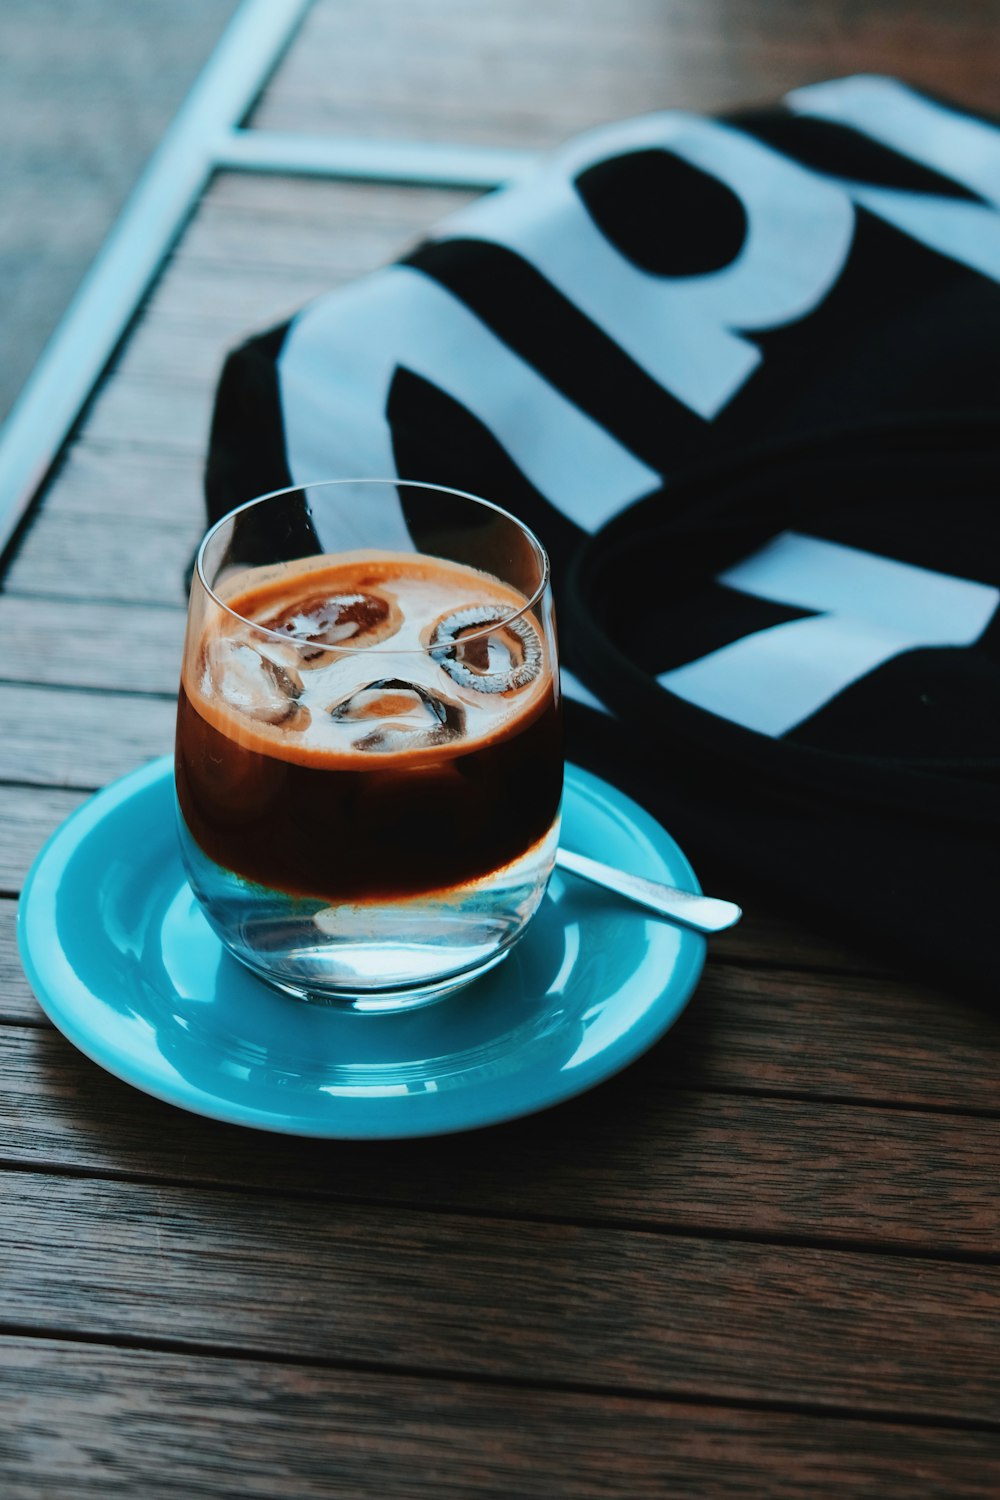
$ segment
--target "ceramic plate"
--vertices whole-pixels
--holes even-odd
[[[671,1026],[697,984],[704,958],[705,939],[639,910],[613,895],[557,872],[526,935],[500,966],[433,1005],[398,1015],[353,1014],[295,1001],[268,988],[227,954],[203,918],[185,879],[176,842],[171,761],[163,758],[136,771],[94,796],[64,823],[38,856],[26,882],[19,909],[19,940],[25,969],[45,1012],[74,1045],[109,1072],[156,1097],[205,1116],[262,1129],[329,1138],[395,1138],[468,1130],[537,1111],[590,1088],[636,1059]],[[590,773],[568,766],[562,842],[568,847],[652,878],[698,890],[694,873],[673,839],[634,802]]]

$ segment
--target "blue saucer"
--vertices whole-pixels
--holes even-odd
[[[663,1034],[682,1010],[702,971],[705,939],[648,914],[613,895],[556,872],[536,919],[507,960],[475,982],[426,1008],[390,1016],[351,1014],[298,1002],[271,990],[229,956],[204,920],[184,877],[175,836],[171,761],[166,757],[137,770],[93,797],[62,825],[37,857],[23,890],[18,917],[20,949],[26,972],[46,1013],[71,1042],[109,1072],[156,1097],[205,1116],[262,1129],[325,1138],[399,1138],[465,1130],[525,1115],[581,1093],[629,1064]],[[687,860],[671,837],[629,798],[589,773],[568,766],[562,841],[567,847],[690,890],[700,889]]]

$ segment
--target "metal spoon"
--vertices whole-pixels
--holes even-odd
[[[682,925],[704,933],[714,933],[734,925],[742,915],[741,908],[732,902],[687,891],[637,876],[560,847],[556,855],[556,865],[584,879],[612,890]]]

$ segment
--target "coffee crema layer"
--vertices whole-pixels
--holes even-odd
[[[187,642],[178,716],[177,783],[181,811],[191,835],[212,860],[244,878],[292,894],[352,902],[448,891],[509,865],[546,836],[558,812],[562,778],[558,697],[544,630],[516,591],[477,570],[417,554],[354,554],[251,571],[227,584],[224,609],[213,607],[200,640]]]
[[[305,764],[364,767],[374,752],[402,761],[431,757],[446,739],[457,753],[466,753],[511,730],[513,722],[538,712],[552,683],[540,627],[525,611],[525,598],[488,575],[457,564],[405,553],[371,555],[254,571],[232,582],[223,599],[231,615],[218,610],[184,675],[187,697],[222,734],[265,753]],[[390,725],[397,732],[379,737],[365,731],[365,721]]]

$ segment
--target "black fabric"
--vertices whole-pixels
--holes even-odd
[[[246,342],[227,357],[216,394],[205,475],[208,520],[212,524],[237,506],[257,496],[292,485],[285,452],[281,408],[275,363],[289,327],[288,323]]]
[[[575,746],[592,768],[619,778],[735,891],[758,890],[833,933],[867,945],[923,977],[950,980],[992,1001],[1000,968],[996,950],[1000,789],[1000,634],[995,621],[973,647],[906,652],[846,689],[817,715],[775,741],[672,697],[654,679],[664,660],[702,654],[706,624],[719,624],[713,580],[720,559],[743,554],[792,519],[811,533],[858,545],[891,544],[893,555],[1000,584],[1000,548],[984,548],[983,516],[996,518],[1000,451],[1000,422],[841,434],[824,443],[756,457],[672,486],[669,516],[655,497],[614,522],[580,552],[570,576],[564,619],[577,671],[623,719],[613,722],[573,705]],[[662,645],[651,663],[639,664],[636,633]],[[774,621],[730,621],[735,637]],[[941,505],[945,488],[955,502]]]
[[[646,492],[593,532],[527,472],[461,397],[400,360],[370,421],[388,424],[396,473],[474,491],[503,504],[535,528],[551,552],[565,664],[615,715],[568,703],[569,755],[631,791],[677,836],[699,870],[749,905],[757,893],[914,971],[993,997],[1000,977],[994,910],[1000,811],[1000,629],[989,591],[1000,589],[1000,263],[989,269],[997,209],[970,182],[968,162],[938,147],[938,120],[993,124],[925,101],[926,147],[890,146],[868,130],[803,112],[801,103],[731,116],[728,138],[777,155],[807,177],[779,178],[764,206],[680,147],[618,149],[576,171],[572,185],[592,224],[626,264],[684,294],[744,264],[762,214],[794,210],[803,183],[814,181],[850,204],[850,232],[841,263],[793,316],[760,314],[732,330],[758,362],[706,416],[684,386],[669,389],[534,263],[532,256],[462,222],[416,248],[401,264],[422,284],[438,287],[650,471]],[[798,599],[727,584],[784,538],[879,580],[879,559],[899,566],[911,603],[896,649],[894,616],[858,598],[863,628],[888,632],[885,659],[838,682],[807,713],[763,730],[683,697],[676,674],[745,642],[769,642],[833,615],[805,588]],[[206,475],[209,519],[265,491],[303,481],[290,454],[288,392],[282,384],[304,314],[232,353],[220,381]],[[936,589],[957,589],[957,617],[973,619],[948,635],[949,607],[932,605]],[[912,596],[926,584],[931,645],[912,622]],[[357,472],[331,439],[327,478]],[[772,270],[776,284],[809,274],[794,258]],[[878,79],[870,87],[892,113],[899,87]],[[934,225],[908,218],[913,204],[931,206]],[[332,341],[328,370],[338,372],[344,352]],[[1000,164],[1000,131],[982,138]]]

